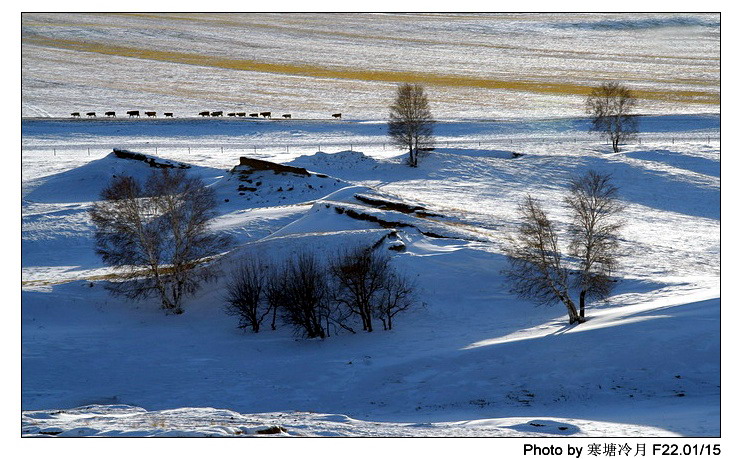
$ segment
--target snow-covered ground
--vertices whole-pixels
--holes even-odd
[[[630,145],[618,154],[587,132],[585,120],[440,123],[438,149],[422,158],[419,169],[402,165],[403,155],[387,146],[383,124],[364,122],[269,122],[177,120],[165,122],[24,120],[23,125],[22,279],[23,291],[22,434],[27,435],[115,436],[252,435],[271,426],[282,426],[288,436],[720,436],[720,160],[718,115],[643,117],[642,143]],[[280,260],[308,247],[327,257],[353,244],[405,245],[405,252],[394,252],[394,264],[418,280],[423,305],[398,317],[394,331],[334,335],[325,341],[295,339],[288,327],[256,334],[239,332],[235,319],[223,313],[223,279],[202,289],[179,316],[165,316],[153,301],[133,303],[111,296],[103,289],[110,271],[93,253],[92,227],[86,212],[111,174],[148,174],[145,163],[117,158],[102,146],[125,148],[187,164],[217,191],[221,207],[213,228],[234,235],[236,247],[219,262],[226,273],[243,257],[260,256]],[[560,202],[567,178],[590,169],[611,173],[626,205],[619,284],[609,302],[590,304],[588,323],[570,328],[561,307],[536,307],[509,294],[500,272],[506,265],[502,250],[503,238],[514,228],[516,203],[528,192],[540,198],[559,224],[567,221]],[[241,156],[255,156],[309,169],[312,177],[268,174],[254,177],[258,190],[241,194],[230,170]],[[374,207],[355,198],[358,194],[417,204],[440,216],[422,218]],[[392,230],[336,212],[335,208],[351,209],[409,225]],[[334,141],[344,136],[360,141],[353,151]],[[280,149],[287,134],[305,147]],[[253,142],[276,147],[257,150],[247,146]],[[321,142],[323,153],[310,146]]]

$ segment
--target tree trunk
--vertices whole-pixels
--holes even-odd
[[[568,295],[564,295],[560,298],[565,305],[568,311],[569,319],[569,323],[572,324],[576,322],[580,323],[584,322],[584,319],[581,319],[578,313],[575,305],[571,299]]]
[[[366,331],[371,332],[373,331],[372,320],[370,313],[367,310],[364,315],[365,317],[364,319],[367,325],[366,326]]]
[[[586,290],[582,290],[580,293],[580,317],[584,322],[585,316],[585,308]]]
[[[177,315],[182,313],[183,311],[179,306],[179,305],[169,299],[164,292],[161,292],[161,306],[163,310],[171,312]]]

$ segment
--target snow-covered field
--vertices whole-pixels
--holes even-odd
[[[22,370],[21,431],[23,436],[259,436],[263,430],[280,427],[273,436],[720,437],[721,397],[719,15],[435,15],[413,16],[381,15],[55,15],[23,14],[22,199]],[[381,251],[394,245],[393,265],[413,276],[420,286],[420,306],[397,316],[393,331],[334,335],[325,340],[297,339],[287,325],[255,334],[238,331],[236,319],[223,312],[226,275],[185,302],[185,315],[164,315],[154,300],[135,303],[111,296],[104,288],[113,272],[96,257],[88,210],[113,174],[148,175],[146,164],[113,156],[116,147],[186,164],[218,193],[219,207],[212,229],[233,235],[235,246],[215,263],[227,274],[245,257],[261,256],[279,261],[307,248],[328,259],[344,247],[382,242]],[[568,218],[561,203],[568,178],[591,169],[611,174],[626,208],[617,287],[607,302],[590,303],[586,324],[570,327],[562,307],[537,307],[510,294],[500,271],[507,266],[502,244],[516,226],[516,206],[528,192],[540,199],[563,230]],[[437,147],[413,169],[403,165],[404,155],[390,146],[384,122],[391,92],[407,71],[427,84],[435,116]],[[640,138],[617,153],[590,132],[582,111],[585,87],[619,77],[640,91]],[[256,191],[244,191],[231,171],[242,155],[307,168],[312,176],[255,174]],[[194,116],[201,110],[292,112],[292,120],[201,119]],[[360,195],[421,205],[432,215],[424,218],[377,207],[356,198]],[[406,225],[393,229],[348,216],[348,209]],[[128,119],[120,115],[128,109],[158,110],[158,119]],[[406,68],[411,51],[423,67]],[[119,112],[118,119],[99,119],[106,109]],[[83,111],[83,120],[67,119],[71,111]],[[175,111],[175,119],[162,119],[160,111]],[[84,119],[86,111],[98,111],[98,119]]]
[[[228,169],[251,150],[205,148],[220,141],[219,128],[197,121],[93,123],[82,121],[25,121],[23,161],[23,434],[96,435],[243,435],[274,424],[288,429],[283,435],[450,435],[719,436],[720,392],[720,164],[718,116],[674,116],[643,119],[643,138],[677,138],[631,145],[618,154],[586,133],[584,120],[555,123],[552,131],[513,126],[522,138],[513,144],[500,124],[448,123],[439,125],[439,137],[471,142],[473,131],[488,136],[489,147],[442,147],[426,156],[416,170],[403,165],[400,153],[383,148],[384,132],[367,123],[343,123],[343,132],[368,139],[366,151],[332,150],[307,154],[264,151],[260,156],[326,174],[328,178],[267,174],[259,191],[240,195]],[[336,213],[334,207],[351,208],[415,226],[399,228],[393,243],[406,245],[393,261],[419,281],[425,306],[400,316],[395,331],[356,335],[342,334],[323,341],[296,340],[287,327],[254,335],[236,330],[236,320],[223,314],[223,281],[210,285],[188,302],[183,316],[165,316],[153,302],[131,303],[109,296],[103,287],[110,272],[93,253],[92,227],[85,212],[111,174],[148,174],[146,164],[86,150],[98,135],[102,143],[127,148],[157,143],[159,158],[193,163],[192,170],[217,190],[221,205],[214,229],[231,233],[239,244],[222,262],[226,272],[241,257],[261,254],[280,259],[308,246],[326,256],[349,244],[373,244],[392,231]],[[499,271],[505,267],[502,240],[514,228],[516,203],[528,192],[544,200],[555,217],[564,224],[559,198],[569,176],[591,169],[611,173],[627,206],[620,282],[610,302],[591,305],[589,323],[567,328],[563,309],[535,307],[510,295]],[[260,136],[266,144],[278,144],[288,129],[295,137],[322,140],[323,127],[333,139],[337,124],[292,122],[263,132],[261,124],[244,122],[241,128],[224,122],[231,139]],[[359,193],[420,204],[443,217],[420,218],[374,208],[354,198]],[[176,146],[186,140],[202,145],[189,154]],[[562,138],[561,142],[545,142],[544,133]],[[449,237],[430,238],[423,231]],[[138,151],[155,154],[153,146]]]
[[[641,113],[717,113],[720,99],[720,14],[407,14],[55,14],[29,13],[22,15],[23,52],[23,116],[67,117],[72,113],[116,111],[120,117],[126,110],[173,112],[176,117],[194,117],[201,111],[248,112],[270,111],[276,116],[289,113],[295,118],[329,119],[331,114],[341,112],[348,119],[385,119],[390,96],[399,80],[427,83],[433,111],[439,119],[490,119],[582,115],[585,95],[597,81],[620,80],[630,84],[642,98]]]

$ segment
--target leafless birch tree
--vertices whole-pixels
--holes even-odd
[[[388,133],[394,143],[401,148],[409,149],[409,166],[416,167],[418,163],[418,153],[421,148],[428,148],[432,146],[434,141],[433,134],[434,119],[430,110],[427,96],[424,87],[418,84],[405,83],[398,86],[396,99],[390,107],[388,126]]]
[[[573,178],[570,183],[569,193],[564,200],[571,212],[572,217],[569,229],[570,241],[569,252],[579,264],[576,280],[576,284],[579,289],[580,316],[583,320],[585,316],[585,304],[587,299],[603,299],[608,296],[615,284],[611,276],[617,264],[618,236],[623,223],[618,216],[624,207],[617,199],[618,188],[611,184],[609,175],[604,175],[589,170],[584,176]]]
[[[611,143],[614,152],[619,152],[619,145],[635,137],[637,130],[637,119],[632,113],[636,103],[636,99],[630,90],[621,83],[613,82],[607,82],[594,89],[586,99],[586,112],[591,116],[592,130],[602,133]]]
[[[519,205],[520,223],[507,248],[506,253],[510,267],[504,272],[510,283],[512,292],[523,298],[531,299],[541,304],[552,304],[560,302],[567,308],[570,324],[584,321],[579,316],[569,293],[569,271],[563,262],[557,234],[553,224],[543,210],[539,202],[528,194],[524,201]]]
[[[226,248],[230,238],[209,231],[209,221],[214,215],[216,204],[213,191],[205,186],[200,179],[187,176],[183,169],[159,169],[142,185],[132,177],[118,176],[101,192],[102,200],[95,203],[89,213],[95,226],[96,251],[107,265],[114,267],[122,281],[112,283],[109,288],[115,293],[134,299],[158,296],[164,310],[178,314],[183,312],[182,305],[183,298],[196,292],[202,282],[211,279],[213,272],[202,262]]]

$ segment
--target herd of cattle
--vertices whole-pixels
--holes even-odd
[[[263,112],[246,114],[246,112],[230,112],[226,114],[229,117],[244,117],[257,118],[261,117],[271,119],[271,112]],[[224,111],[203,111],[198,113],[199,116],[204,117],[224,117]],[[125,113],[131,117],[140,117],[140,110],[132,110]],[[145,111],[143,112],[148,118],[157,117],[157,113],[154,111]],[[106,117],[116,117],[116,111],[108,111],[104,113]],[[81,118],[81,112],[74,112],[70,114],[74,118]],[[96,117],[96,112],[87,112],[86,116],[90,118]],[[341,119],[341,112],[330,115],[335,119]],[[174,117],[173,112],[164,112],[164,117]],[[283,114],[281,117],[285,119],[291,119],[291,114]]]

